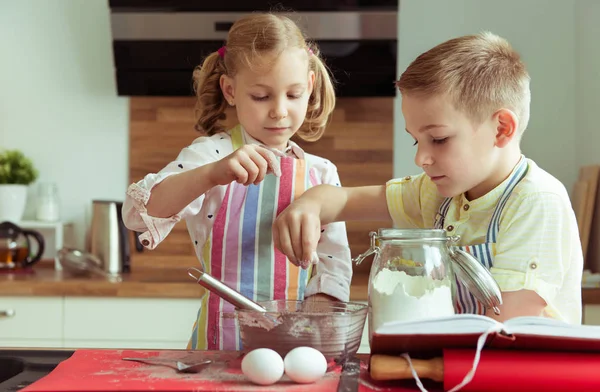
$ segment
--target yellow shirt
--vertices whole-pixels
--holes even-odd
[[[508,199],[501,215],[493,265],[490,270],[502,291],[533,290],[547,302],[544,315],[574,324],[581,324],[581,282],[583,266],[582,250],[576,220],[567,191],[562,183],[538,166],[531,160],[523,157],[528,163],[529,168],[524,178],[518,183]],[[396,228],[432,228],[440,205],[444,199],[437,191],[436,185],[424,174],[391,180],[387,183],[386,190],[388,208]],[[475,200],[468,201],[464,194],[454,197],[443,223],[449,235],[460,235],[459,245],[472,245],[484,243],[492,215],[498,201],[508,183],[508,179],[487,194]]]

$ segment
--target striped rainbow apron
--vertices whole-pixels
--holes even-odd
[[[221,206],[216,216],[211,234],[204,245],[202,259],[203,267],[206,272],[255,301],[287,299],[304,299],[304,292],[313,268],[305,270],[295,266],[278,250],[274,246],[272,236],[272,225],[277,215],[308,188],[317,184],[318,180],[304,160],[286,156],[280,158],[281,178],[269,173],[260,184],[245,186],[234,181],[228,186]],[[188,344],[188,349],[229,350],[242,350],[237,319],[233,317],[234,307],[211,292],[207,292],[203,297],[197,319],[194,325],[191,339]],[[231,135],[234,151],[245,144],[240,126],[233,128]]]
[[[527,160],[523,156],[509,179],[508,185],[502,194],[495,208],[489,225],[487,231],[485,243],[480,244],[456,246],[456,248],[467,252],[476,258],[482,265],[488,269],[492,267],[496,250],[495,246],[499,229],[499,223],[502,211],[513,190],[516,186],[526,175],[528,168]],[[486,309],[484,305],[477,300],[463,283],[456,279],[457,289],[457,293],[455,301],[455,309],[456,313],[472,313],[482,315],[486,313]],[[442,203],[437,214],[438,219],[435,223],[435,229],[444,229],[444,220],[453,198],[446,198]]]

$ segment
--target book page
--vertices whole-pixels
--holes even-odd
[[[600,326],[584,325],[575,325],[566,323],[566,322],[554,319],[541,317],[518,317],[505,322],[505,331],[510,334],[515,334],[538,335],[580,338],[595,339],[600,340]]]
[[[457,314],[452,316],[412,321],[395,321],[384,323],[374,332],[383,335],[404,335],[427,334],[464,334],[483,333],[493,326],[502,326],[502,324],[488,317],[474,314]]]

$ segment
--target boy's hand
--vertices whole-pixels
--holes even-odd
[[[301,309],[306,312],[309,312],[316,307],[310,304],[312,303],[317,302],[327,302],[332,304],[336,302],[340,302],[338,299],[329,295],[321,293],[317,293],[307,297],[303,300]]]
[[[274,153],[263,147],[249,144],[243,146],[224,158],[211,164],[211,170],[209,175],[211,183],[215,186],[220,185],[226,185],[234,181],[244,185],[257,184],[261,182],[268,173],[272,173],[279,177],[281,175],[279,163]]]
[[[347,322],[335,322],[326,328],[319,318],[313,320],[314,326],[310,342],[313,345],[318,347],[325,344],[330,350],[344,350],[349,334],[350,324],[349,326],[350,318],[342,315],[340,319]],[[346,312],[346,303],[340,301],[336,298],[323,293],[318,293],[305,298],[301,307],[301,312],[315,312],[326,315],[325,311]],[[321,305],[317,304],[321,301]]]
[[[306,269],[313,261],[320,235],[321,228],[319,206],[315,203],[311,203],[309,199],[304,199],[301,197],[291,204],[278,216],[273,225],[273,238],[275,247],[281,251],[295,265]]]
[[[316,294],[309,296],[304,299],[304,302],[313,302],[317,301],[317,302],[321,301],[334,302],[340,302],[338,299],[327,294],[321,293],[316,293]]]

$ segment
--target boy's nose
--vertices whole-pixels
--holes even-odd
[[[428,166],[432,164],[433,160],[431,154],[425,149],[421,147],[418,147],[417,152],[415,156],[415,164],[420,167]]]

